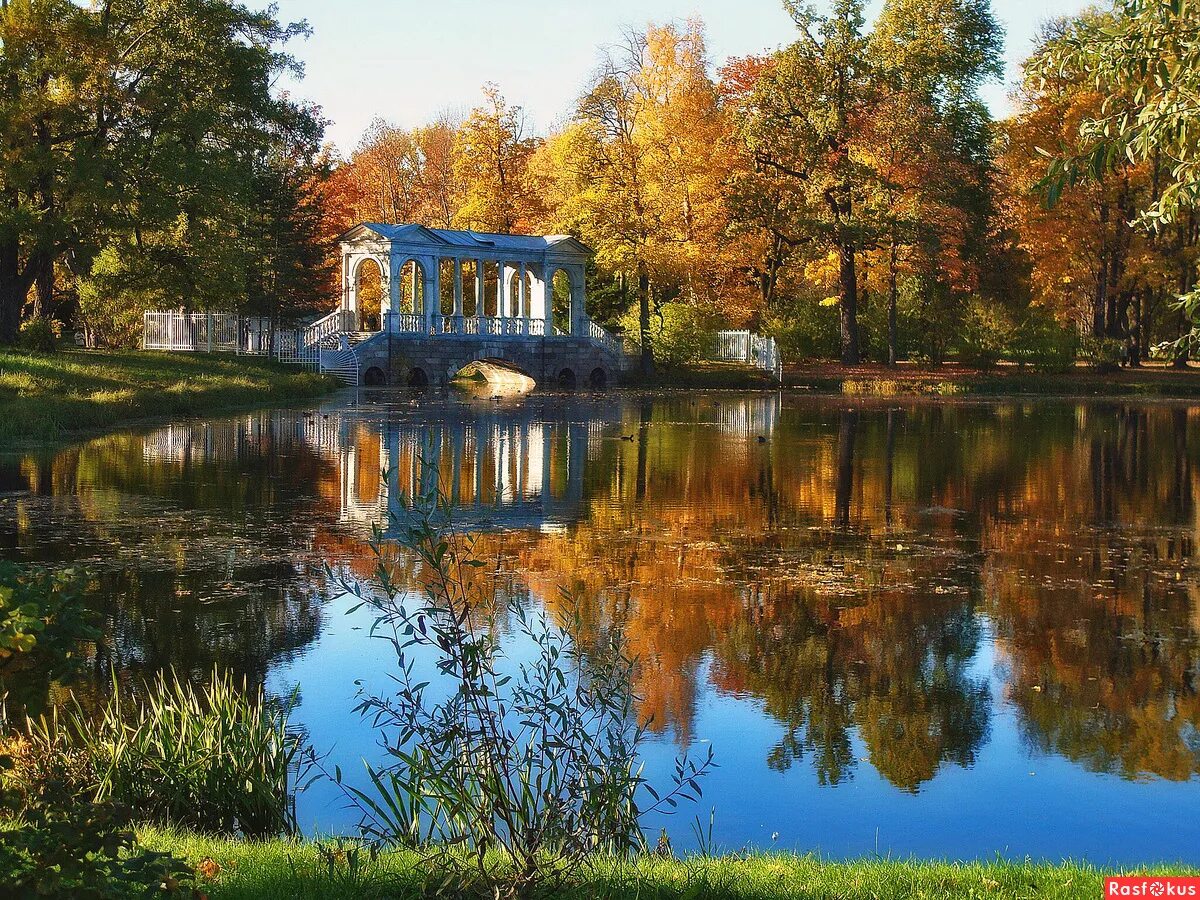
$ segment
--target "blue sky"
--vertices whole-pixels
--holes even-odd
[[[422,124],[446,109],[467,110],[478,101],[483,82],[496,81],[510,102],[524,106],[531,129],[543,133],[569,111],[596,62],[598,47],[618,40],[623,26],[678,20],[697,14],[707,26],[710,55],[717,66],[728,57],[774,49],[792,41],[795,28],[777,0],[493,0],[279,0],[280,17],[290,21],[306,19],[313,28],[312,37],[291,47],[306,66],[306,78],[292,89],[321,105],[333,123],[328,135],[343,151],[350,151],[371,119],[378,115],[404,126]],[[1080,0],[993,0],[995,13],[1007,30],[1006,51],[1010,80],[1017,76],[1019,62],[1028,54],[1039,25],[1047,19],[1077,11],[1089,4]],[[1007,112],[1007,85],[996,83],[986,88],[986,98],[998,116]]]

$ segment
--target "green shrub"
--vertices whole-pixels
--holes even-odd
[[[117,688],[99,716],[86,715],[77,703],[60,728],[44,719],[34,733],[47,747],[60,739],[86,755],[95,774],[93,797],[100,802],[111,801],[141,811],[148,821],[192,828],[211,833],[239,833],[256,838],[295,833],[296,827],[292,781],[302,744],[299,738],[289,733],[286,711],[271,708],[261,690],[249,691],[244,680],[237,684],[231,675],[214,673],[210,683],[198,690],[174,676],[161,675],[146,687],[145,697],[124,702]]]
[[[659,365],[668,368],[678,367],[699,361],[711,348],[716,330],[712,314],[693,303],[674,301],[661,304],[650,316],[650,339],[655,361]],[[639,335],[638,309],[634,307],[623,316],[621,323],[624,334],[634,337]]]
[[[1125,344],[1118,339],[1106,337],[1101,338],[1087,337],[1082,342],[1083,357],[1087,359],[1092,368],[1099,372],[1114,372],[1125,359]]]
[[[997,304],[988,302],[980,298],[973,298],[967,307],[962,323],[960,335],[960,359],[965,364],[981,368],[988,368],[995,365],[1002,357],[1012,342],[1016,330],[1006,309]]]
[[[6,819],[0,837],[0,871],[7,897],[91,898],[101,900],[151,895],[181,896],[185,882],[193,880],[188,865],[170,854],[145,849],[136,842],[128,809],[109,803],[96,803],[82,788],[92,775],[86,757],[57,741],[46,745],[15,736],[0,740],[0,809]]]
[[[1079,348],[1078,334],[1074,328],[1060,324],[1050,312],[1041,307],[1031,307],[1013,336],[1008,358],[1021,365],[1029,365],[1040,371],[1057,372],[1068,370],[1074,364]]]
[[[772,312],[768,314],[764,323],[766,333],[776,338],[781,354],[789,360],[797,359],[802,360],[836,358],[840,352],[839,315],[837,306],[823,306],[815,299],[806,297],[787,301],[780,301]]]
[[[20,326],[19,341],[21,347],[34,352],[49,353],[55,352],[61,333],[61,323],[41,316],[28,319]]]
[[[394,553],[377,537],[371,544],[379,560],[373,585],[341,579],[342,587],[376,612],[373,632],[396,650],[395,694],[381,696],[363,693],[357,709],[377,727],[391,764],[380,769],[367,765],[371,786],[361,790],[343,783],[339,769],[333,775],[361,814],[364,835],[385,844],[423,847],[446,878],[447,893],[522,897],[551,889],[597,854],[646,849],[639,821],[644,815],[699,796],[698,781],[712,764],[712,752],[701,762],[677,759],[672,789],[657,793],[640,774],[639,751],[648,727],[638,722],[632,689],[632,665],[618,627],[586,640],[576,597],[563,593],[565,611],[552,621],[548,612],[531,613],[516,593],[486,574],[484,561],[475,555],[473,539],[452,532],[444,496],[420,497],[404,519],[392,515],[402,545],[413,552],[425,575],[419,592],[393,583]],[[510,629],[532,649],[529,662],[508,661],[500,637]],[[414,674],[413,658],[436,663],[436,686]]]
[[[98,637],[94,614],[85,603],[86,577],[72,568],[53,572],[42,568],[21,566],[9,561],[0,561],[0,712],[0,722],[7,714],[29,708],[36,682],[41,683],[68,675],[80,662],[82,655],[78,651],[81,643]]]

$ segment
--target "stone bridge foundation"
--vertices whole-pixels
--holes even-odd
[[[474,362],[491,361],[511,367],[529,376],[541,387],[606,387],[620,379],[620,356],[586,338],[557,335],[552,337],[504,336],[390,334],[380,332],[355,347],[359,363],[360,382],[365,385],[416,386],[447,384],[465,367]]]

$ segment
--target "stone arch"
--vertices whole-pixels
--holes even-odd
[[[369,366],[364,373],[363,380],[365,386],[382,386],[386,384],[386,375],[381,367],[375,366]]]
[[[575,372],[570,368],[564,368],[558,373],[557,380],[558,387],[567,390],[572,390],[576,388],[577,384],[577,378]]]
[[[527,270],[524,275],[524,290],[521,289],[522,277],[519,267],[513,266],[509,272],[508,285],[510,304],[510,318],[529,318],[532,299],[532,288],[533,282],[532,273]],[[520,301],[523,293],[524,302]]]
[[[383,312],[387,307],[387,267],[377,256],[365,254],[351,259],[349,274],[353,299],[352,306],[356,313],[359,329],[366,331],[375,331],[380,330]]]
[[[415,257],[406,257],[397,269],[400,281],[399,288],[399,313],[423,314],[424,308],[424,298],[427,276],[424,264]]]
[[[601,367],[596,367],[591,371],[588,381],[591,388],[597,390],[602,390],[606,389],[608,381],[608,373]]]
[[[447,369],[446,380],[451,381],[465,369],[476,363],[487,363],[511,369],[521,375],[533,379],[532,368],[527,361],[519,358],[520,354],[494,347],[484,348],[471,353],[465,353],[460,359],[452,361]]]
[[[419,367],[413,367],[409,369],[406,380],[407,387],[414,388],[422,388],[429,386],[429,379],[427,374],[423,368]]]
[[[551,275],[552,307],[552,320],[555,326],[560,332],[570,334],[573,330],[573,320],[572,311],[574,304],[575,290],[574,281],[569,271],[561,267],[554,270]]]

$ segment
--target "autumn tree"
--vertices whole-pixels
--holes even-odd
[[[540,214],[537,196],[528,186],[526,171],[530,158],[539,142],[527,134],[523,109],[507,102],[495,84],[484,86],[484,103],[473,109],[457,133],[453,148],[453,173],[458,185],[457,209],[453,217],[456,227],[499,233],[527,230]]]
[[[769,190],[785,190],[796,214],[791,227],[791,241],[811,243],[828,249],[838,260],[841,359],[848,364],[860,362],[857,256],[870,238],[857,214],[869,174],[851,151],[854,124],[866,114],[872,90],[861,0],[836,0],[828,16],[821,16],[796,2],[786,4],[801,35],[795,42],[775,55],[771,65],[763,70],[741,120],[741,133],[752,159],[755,172],[768,174]]]
[[[683,26],[667,25],[626,33],[620,46],[607,51],[578,107],[575,119],[546,143],[532,167],[540,189],[549,200],[546,224],[578,234],[597,251],[597,264],[634,287],[642,371],[648,374],[654,367],[653,315],[662,316],[666,298],[680,298],[690,304],[713,304],[719,298],[726,308],[746,307],[746,280],[736,247],[729,239],[729,213],[725,189],[731,173],[731,126],[710,73],[702,24],[691,20]]]
[[[739,222],[768,236],[760,283],[771,296],[785,262],[807,269],[832,267],[837,292],[842,360],[855,363],[860,359],[859,310],[871,270],[887,272],[889,359],[897,357],[896,312],[899,273],[906,264],[951,291],[969,288],[971,263],[978,260],[989,211],[986,180],[990,121],[977,93],[981,83],[999,72],[1000,33],[985,1],[955,0],[924,3],[894,0],[885,5],[872,31],[865,31],[861,3],[844,0],[823,17],[796,3],[787,5],[801,36],[770,58],[735,61],[722,70],[738,112],[740,131],[751,165],[734,179],[732,194]]]
[[[1172,297],[1187,293],[1194,281],[1198,232],[1195,209],[1176,207],[1169,219],[1154,218],[1155,225],[1147,228],[1141,212],[1153,209],[1166,190],[1169,174],[1162,158],[1144,160],[1121,155],[1076,181],[1068,190],[1054,191],[1053,203],[1047,204],[1045,187],[1061,175],[1061,158],[1088,151],[1087,129],[1114,99],[1083,70],[1059,61],[1064,49],[1097,28],[1116,27],[1110,14],[1087,13],[1077,18],[1050,23],[1029,63],[1018,95],[1018,111],[1006,124],[1001,158],[1005,207],[1017,244],[1028,260],[1033,297],[1065,319],[1077,322],[1093,339],[1121,342],[1127,359],[1134,364],[1150,353],[1154,342],[1186,333],[1189,325],[1180,311],[1172,308]]]

